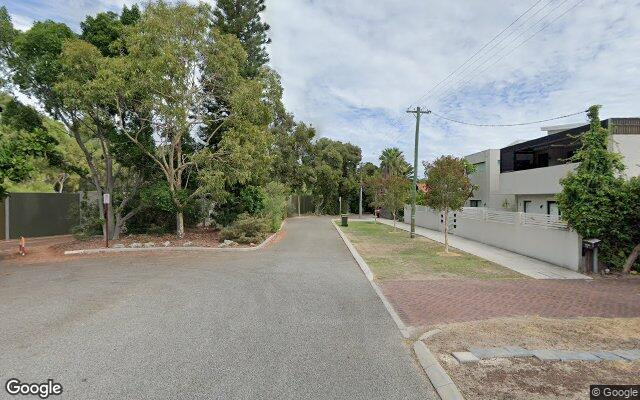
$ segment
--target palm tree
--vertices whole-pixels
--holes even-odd
[[[405,159],[403,152],[398,148],[394,147],[384,149],[380,157],[379,157],[381,169],[385,175],[395,175],[404,176],[408,177],[412,173],[413,169]]]

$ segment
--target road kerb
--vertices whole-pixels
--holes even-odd
[[[433,354],[420,339],[413,344],[413,349],[421,366],[442,400],[464,400],[464,398],[450,377],[442,367]],[[359,266],[380,298],[395,322],[405,339],[411,338],[420,329],[417,327],[406,326],[386,298],[379,287],[374,281],[374,275],[367,264],[357,251],[353,245],[333,219],[332,223]],[[440,332],[438,329],[424,333],[421,337],[428,338]]]
[[[415,332],[415,328],[410,326],[405,325],[378,285],[374,281],[375,277],[371,270],[363,258],[359,254],[351,242],[334,221],[332,219],[332,223],[352,255],[355,260],[382,302],[396,324],[404,338],[407,339],[411,338]]]
[[[421,340],[419,340],[413,343],[413,349],[421,366],[442,400],[463,400],[464,398],[453,381],[441,365],[433,354]]]

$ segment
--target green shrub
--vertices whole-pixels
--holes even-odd
[[[80,202],[79,215],[79,223],[71,228],[71,232],[74,237],[79,240],[87,240],[96,235],[102,235],[102,219],[99,212],[98,205],[93,202],[89,202],[85,195]]]
[[[126,223],[126,233],[137,233],[160,234],[171,232],[175,232],[176,226],[176,208],[172,201],[167,182],[159,181],[141,190],[139,197],[131,201],[125,213],[131,209],[140,207],[139,211]],[[201,206],[196,199],[191,199],[186,204],[183,210],[184,216],[184,222],[186,227],[193,227],[201,220],[202,212]],[[184,199],[188,196],[187,191],[180,194]]]
[[[287,199],[289,194],[289,190],[284,184],[277,182],[269,182],[265,189],[265,196],[263,202],[263,209],[262,213],[267,222],[269,231],[273,232],[277,231],[286,215],[287,207]]]
[[[248,213],[252,215],[259,215],[263,210],[263,203],[265,194],[262,187],[250,185],[244,186],[237,184],[228,188],[228,193],[223,204],[219,205],[210,216],[219,224],[223,226],[227,226],[233,222],[241,213]]]
[[[266,238],[269,228],[266,220],[262,217],[253,216],[246,213],[244,213],[239,215],[237,219],[230,225],[221,230],[219,238],[220,241],[228,240],[232,240],[238,243],[245,244],[253,243],[258,244]]]

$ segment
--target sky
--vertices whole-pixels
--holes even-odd
[[[281,74],[285,104],[298,120],[313,124],[320,136],[354,143],[362,148],[364,161],[376,162],[384,147],[399,147],[411,162],[414,148],[415,116],[405,113],[409,106],[420,106],[453,119],[480,124],[508,124],[540,120],[581,111],[593,104],[602,104],[601,117],[640,117],[640,9],[640,1],[594,0],[459,1],[425,0],[266,0],[267,9],[262,17],[271,25],[270,64]],[[542,136],[541,126],[587,121],[585,115],[520,127],[478,127],[456,124],[427,113],[421,120],[419,159],[428,161],[444,154],[462,156],[491,148],[501,148],[515,141]],[[119,0],[68,0],[63,2],[39,0],[0,0],[8,8],[14,23],[19,29],[27,29],[34,20],[51,19],[64,22],[77,31],[85,15],[105,10],[117,10],[134,2]],[[421,98],[435,85],[463,64],[462,68],[427,97]],[[530,10],[487,46],[482,47],[528,9]],[[462,64],[479,50],[478,56]]]

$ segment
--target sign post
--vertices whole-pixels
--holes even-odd
[[[104,211],[105,215],[104,214],[105,220],[105,242],[106,248],[109,248],[109,215],[108,210],[110,202],[110,194],[106,192],[103,196]]]

